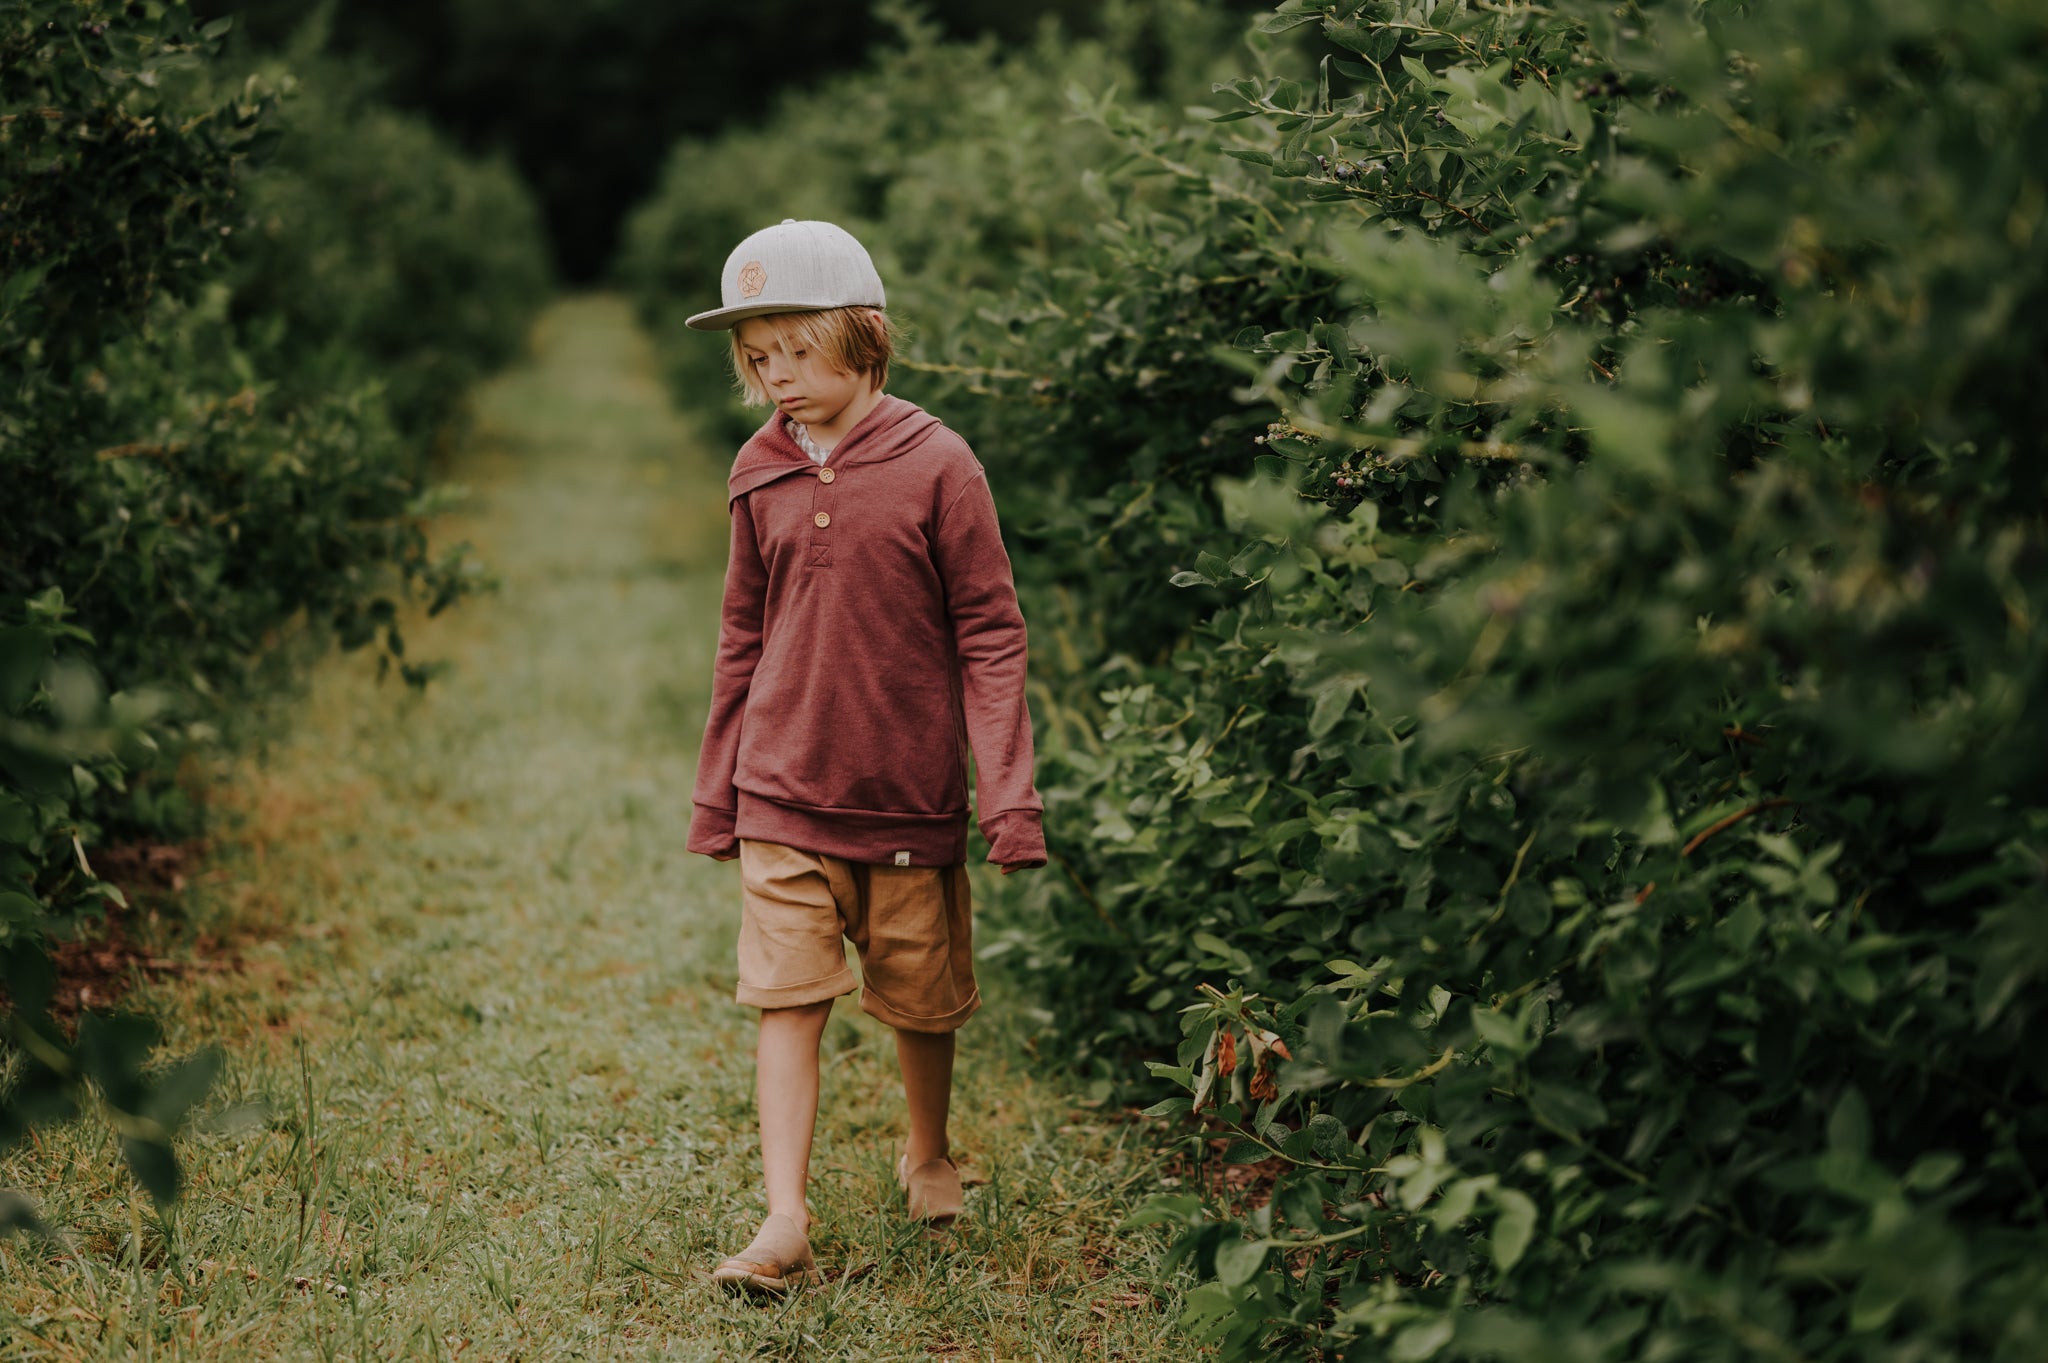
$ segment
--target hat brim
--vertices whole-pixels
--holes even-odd
[[[758,301],[747,304],[712,310],[693,315],[685,319],[685,326],[702,331],[729,330],[739,322],[754,317],[778,313],[824,311],[839,307],[884,307],[882,303],[855,302],[840,304],[823,304],[780,301]]]

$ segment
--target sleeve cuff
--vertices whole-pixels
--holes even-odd
[[[990,845],[988,861],[1002,866],[1025,869],[1045,866],[1048,858],[1043,835],[1041,813],[1035,810],[1019,809],[1000,812],[981,820],[981,829]]]
[[[694,805],[686,847],[688,851],[722,858],[737,855],[738,845],[736,834],[736,811],[699,804]]]

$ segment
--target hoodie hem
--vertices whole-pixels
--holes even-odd
[[[967,851],[968,811],[934,814],[818,808],[782,802],[740,790],[735,835],[743,839],[772,842],[805,851],[871,865],[951,866],[966,862]]]

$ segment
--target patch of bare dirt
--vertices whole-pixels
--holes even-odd
[[[176,907],[207,848],[198,840],[181,843],[138,843],[95,849],[92,866],[101,879],[119,887],[127,901],[126,907],[108,903],[102,915],[77,921],[64,935],[51,938],[46,947],[57,978],[51,1013],[68,1031],[82,1011],[111,1011],[140,981],[201,971],[231,969],[238,963],[229,944],[211,933],[192,933]],[[0,1008],[12,1005],[0,990]]]

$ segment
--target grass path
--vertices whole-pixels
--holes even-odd
[[[173,1050],[219,1040],[231,1057],[211,1126],[183,1146],[193,1186],[167,1222],[115,1170],[111,1138],[93,1126],[62,1130],[0,1165],[0,1186],[24,1187],[68,1234],[64,1245],[0,1244],[0,1359],[1164,1359],[1185,1357],[1146,1275],[1155,1244],[1114,1230],[1157,1173],[1133,1129],[1079,1119],[1065,1094],[1017,1066],[999,999],[964,1033],[958,1129],[967,1164],[987,1179],[950,1242],[928,1243],[900,1212],[889,1171],[900,1111],[888,1034],[843,1001],[826,1035],[825,1112],[816,1159],[818,1255],[834,1280],[784,1305],[747,1306],[691,1277],[746,1240],[761,1215],[750,1094],[752,1014],[731,1003],[736,874],[681,850],[714,639],[724,549],[723,464],[665,404],[644,342],[615,298],[560,303],[539,324],[534,360],[483,389],[478,426],[454,472],[477,493],[459,525],[504,581],[503,594],[414,629],[411,651],[457,665],[422,698],[373,685],[365,659],[337,658],[320,670],[280,739],[222,783],[231,818],[193,898],[195,915],[241,942],[238,966],[148,987],[141,1001],[173,1018]]]

